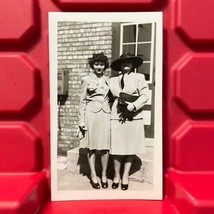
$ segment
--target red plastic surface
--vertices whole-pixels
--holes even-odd
[[[5,42],[10,43],[24,42],[25,38],[31,36],[33,37],[33,33],[35,33],[37,26],[38,18],[39,18],[36,14],[36,10],[37,8],[35,4],[36,2],[37,1],[21,0],[14,1],[10,0],[2,0],[1,3],[0,25],[1,27],[0,38],[0,42],[3,43]]]
[[[18,123],[6,122],[4,123],[0,123],[0,135],[3,140],[4,138],[4,144],[0,151],[0,164],[1,172],[32,172],[42,170],[43,162],[43,153],[41,144],[40,140],[35,132],[28,124],[24,123]],[[39,158],[38,156],[39,153]]]
[[[208,173],[214,171],[214,166],[210,163],[214,163],[214,156],[212,151],[214,150],[214,137],[213,133],[214,133],[214,122],[206,122],[187,122],[174,133],[174,137],[172,142],[173,144],[174,157],[173,158],[173,164],[175,168],[184,171],[207,171]]]
[[[214,21],[212,6],[212,3],[209,1],[201,2],[200,0],[190,1],[177,0],[175,4],[175,13],[176,11],[175,20],[175,25],[176,29],[181,36],[183,36],[187,43],[193,43],[197,44],[202,43],[213,43],[214,41],[214,32],[209,30],[213,27]]]
[[[45,173],[32,173],[27,175],[19,174],[2,174],[0,177],[0,184],[1,182],[0,189],[0,213],[5,214],[9,214],[36,213],[40,208],[42,206],[46,203],[49,194],[47,188]]]
[[[213,183],[214,176],[213,172],[211,173],[186,173],[170,170],[167,175],[167,184],[168,196],[173,204],[178,207],[181,213],[185,213],[206,214],[212,214],[214,207],[214,191],[212,187]]]
[[[3,80],[0,86],[0,91],[5,96],[1,96],[1,100],[0,111],[2,113],[20,113],[24,111],[28,108],[33,104],[37,97],[37,89],[39,85],[37,81],[37,74],[38,72],[35,67],[26,56],[22,55],[9,54],[5,55],[1,54],[0,57],[0,68],[1,72],[0,75],[0,79]]]
[[[214,213],[214,195],[213,188],[214,126],[214,95],[213,84],[214,18],[213,13],[214,1],[188,0],[124,0],[102,0],[98,1],[92,0],[45,0],[2,0],[0,10],[0,89],[1,93],[0,112],[0,142],[1,146],[0,157],[0,213],[23,213],[43,213],[47,214],[62,213],[115,213],[119,214],[126,213],[151,213],[159,214],[190,213],[205,214]],[[143,11],[163,11],[164,22],[163,73],[163,85],[164,91],[163,100],[164,174],[164,201],[120,201],[50,202],[49,174],[50,162],[50,122],[48,48],[48,13],[52,11],[68,11],[72,12],[85,11]]]
[[[175,209],[171,203],[166,199],[165,198],[164,202],[160,201],[126,201],[84,201],[64,202],[56,203],[58,202],[53,203],[49,202],[45,208],[43,212],[43,214],[50,214],[48,213],[55,214],[61,213],[65,214],[72,213],[78,214],[76,213],[83,213],[88,214],[92,213],[96,214],[105,213],[111,214],[109,213],[126,213],[137,214],[142,212],[149,214],[157,214],[162,213],[175,214],[177,213]]]
[[[197,112],[214,112],[214,104],[213,100],[214,96],[212,93],[207,96],[205,95],[210,91],[210,87],[213,83],[214,75],[213,71],[214,63],[214,54],[205,54],[188,54],[183,57],[178,63],[175,69],[173,70],[174,74],[174,86],[175,84],[174,93],[177,100],[182,106],[190,114]]]

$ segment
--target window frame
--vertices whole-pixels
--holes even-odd
[[[137,23],[139,22],[134,22],[130,23],[131,22],[127,23],[121,23],[120,26],[120,46],[119,50],[120,56],[123,52],[123,45],[135,45],[135,56],[137,55],[138,51],[138,45],[141,44],[151,44],[150,57],[150,61],[144,61],[144,63],[148,63],[150,64],[149,79],[147,82],[148,84],[152,84],[153,80],[153,74],[154,60],[153,55],[154,57],[154,51],[155,33],[155,22],[143,22]],[[138,41],[138,35],[139,31],[138,26],[143,24],[143,25],[147,24],[151,24],[151,41],[139,42]],[[132,25],[136,25],[136,35],[135,42],[131,42],[125,43],[123,42],[123,38],[124,26],[134,26]],[[136,68],[135,71],[136,73]]]

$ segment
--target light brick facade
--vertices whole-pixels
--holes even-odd
[[[58,71],[62,70],[66,70],[68,73],[68,97],[64,105],[58,106],[59,110],[58,117],[59,121],[58,128],[60,124],[61,129],[58,129],[58,152],[65,152],[69,149],[76,147],[79,143],[78,139],[76,136],[78,125],[78,121],[79,99],[81,91],[81,80],[82,76],[86,75],[93,70],[91,70],[88,64],[88,58],[92,56],[94,52],[95,53],[104,52],[108,57],[110,63],[112,51],[112,23],[103,23],[99,22],[95,23],[75,22],[58,22],[58,48],[57,46],[58,54]],[[110,71],[111,70],[107,70],[107,76]]]

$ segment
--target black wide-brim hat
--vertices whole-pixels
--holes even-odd
[[[131,62],[133,66],[133,70],[134,69],[140,66],[143,62],[143,61],[142,57],[138,56],[134,56],[129,53],[124,53],[120,56],[121,57],[117,59],[111,63],[111,68],[116,71],[121,71],[121,65],[125,62]]]

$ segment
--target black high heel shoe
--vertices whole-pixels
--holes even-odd
[[[122,184],[121,182],[121,189],[123,190],[127,190],[128,188],[128,184]]]
[[[101,179],[101,185],[103,189],[109,188],[108,187],[108,182],[107,181],[105,182],[104,183]]]
[[[90,183],[94,189],[100,189],[100,186],[98,182],[96,183],[95,184],[91,178]]]
[[[119,185],[119,181],[118,183],[113,182],[112,185],[112,189],[117,189]]]

